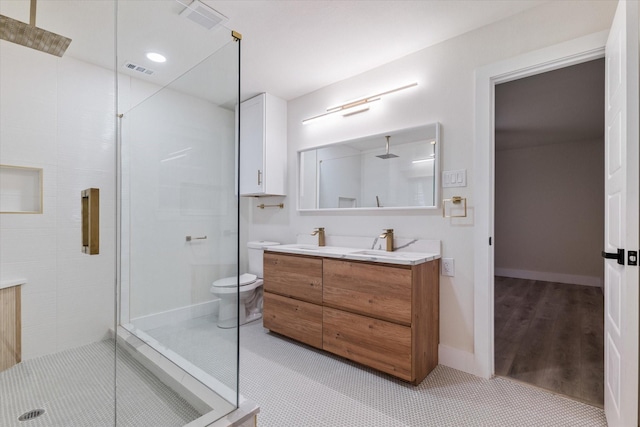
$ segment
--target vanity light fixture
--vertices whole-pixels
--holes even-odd
[[[364,108],[356,109],[352,110],[350,109],[346,111],[343,114],[342,113],[343,117],[347,117],[353,115],[368,111],[370,107],[366,106]]]
[[[344,117],[367,111],[369,109],[368,104],[380,100],[383,96],[406,89],[417,86],[418,82],[413,82],[413,83],[372,95],[355,100],[347,102],[341,105],[327,108],[326,112],[303,120],[302,123],[307,124],[321,118],[335,113],[342,112]],[[353,109],[356,107],[364,107],[365,108]]]

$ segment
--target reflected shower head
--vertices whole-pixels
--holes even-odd
[[[36,8],[36,0],[31,0],[30,23],[28,24],[0,14],[0,39],[38,50],[55,56],[62,57],[72,40],[69,38],[39,28],[35,26]]]
[[[385,135],[386,141],[386,154],[380,155],[375,156],[382,159],[387,159],[394,158],[398,157],[398,156],[389,152],[390,145],[389,141],[390,137],[388,134],[386,137]]]

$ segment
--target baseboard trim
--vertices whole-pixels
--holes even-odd
[[[599,277],[575,275],[549,272],[543,272],[523,270],[502,268],[495,267],[495,275],[499,276],[522,279],[535,280],[562,283],[573,284],[586,286],[603,287],[603,279]]]
[[[219,299],[208,301],[161,312],[139,317],[133,318],[129,321],[137,328],[146,331],[160,327],[182,322],[188,320],[217,313],[219,309]]]
[[[475,358],[473,353],[451,347],[439,343],[438,350],[438,363],[442,365],[474,375],[478,376],[476,366]]]

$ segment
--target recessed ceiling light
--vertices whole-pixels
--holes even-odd
[[[166,61],[166,57],[158,53],[154,52],[150,52],[146,54],[146,55],[148,59],[154,62],[161,63],[167,62]]]

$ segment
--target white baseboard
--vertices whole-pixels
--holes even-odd
[[[182,322],[191,319],[217,313],[219,309],[219,298],[214,300],[182,307],[131,319],[130,323],[134,325],[138,329],[145,331],[168,325]]]
[[[477,372],[475,358],[473,353],[461,350],[441,344],[438,345],[438,363],[442,365],[474,375],[478,375]]]
[[[603,279],[599,277],[575,275],[549,272],[542,272],[513,269],[501,268],[495,267],[495,275],[499,276],[523,279],[562,283],[581,285],[586,286],[603,287]]]

